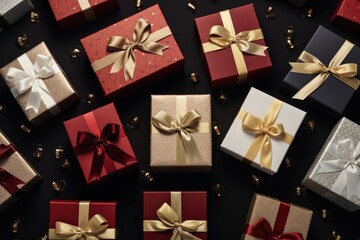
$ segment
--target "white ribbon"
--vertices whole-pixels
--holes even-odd
[[[318,173],[328,173],[341,171],[341,172],[331,189],[334,193],[341,194],[343,190],[347,187],[347,198],[350,199],[354,195],[360,198],[360,141],[356,147],[351,139],[346,139],[338,142],[338,144],[331,144],[327,152],[331,154],[337,158],[333,160],[324,161],[319,164],[321,168]]]
[[[33,65],[30,60],[26,54],[23,54],[17,59],[21,66],[23,70],[18,69],[13,67],[10,67],[5,77],[7,81],[11,82],[16,86],[11,89],[12,94],[15,98],[29,91],[30,91],[30,95],[25,111],[29,109],[33,109],[37,114],[39,110],[41,101],[43,101],[44,105],[54,113],[60,111],[56,104],[54,100],[51,96],[43,80],[53,76],[61,71],[57,65],[58,64],[51,64],[52,58],[49,56],[38,54]]]

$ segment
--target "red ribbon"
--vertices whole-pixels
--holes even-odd
[[[270,224],[265,218],[261,217],[255,224],[251,225],[246,225],[244,232],[249,235],[258,238],[265,240],[304,240],[304,239],[301,233],[295,232],[284,233],[284,230],[290,209],[290,205],[285,203],[281,202],[279,208],[273,230]]]
[[[8,192],[12,195],[14,195],[19,189],[17,185],[25,183],[4,169],[0,167],[0,185]],[[0,144],[0,160],[2,160],[7,157],[14,153],[15,153],[16,150],[14,148],[11,144],[7,146]]]
[[[120,136],[120,127],[118,124],[110,123],[103,128],[99,137],[94,134],[90,132],[83,131],[79,131],[77,135],[76,145],[75,149],[78,154],[89,151],[94,150],[91,168],[89,178],[90,181],[95,180],[99,180],[103,167],[109,174],[116,171],[114,161],[126,166],[128,162],[133,160],[135,157],[131,156],[117,146],[110,142],[116,142]],[[104,157],[106,153],[113,161],[110,161]]]

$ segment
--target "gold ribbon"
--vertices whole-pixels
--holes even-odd
[[[89,2],[89,0],[78,0],[78,2],[83,13],[87,21],[90,21],[95,19],[96,17],[93,11]]]
[[[237,117],[242,121],[242,128],[247,132],[254,134],[255,138],[251,144],[244,157],[253,162],[260,151],[260,166],[271,170],[272,162],[272,153],[271,138],[276,139],[284,142],[290,145],[294,137],[290,134],[285,131],[283,126],[281,123],[275,124],[275,121],[281,109],[283,103],[279,100],[275,99],[272,103],[268,111],[263,120],[241,109]]]
[[[207,221],[201,220],[190,220],[182,221],[181,216],[181,192],[171,192],[171,206],[165,203],[158,209],[156,213],[159,219],[160,220],[144,220],[143,227],[143,231],[153,232],[173,230],[172,236],[170,240],[202,240],[190,233],[193,232],[207,232]]]
[[[163,56],[163,51],[169,47],[167,46],[156,42],[171,35],[172,34],[169,27],[165,27],[155,32],[151,33],[151,25],[147,21],[140,17],[136,24],[133,32],[132,41],[125,37],[118,36],[114,36],[110,37],[107,47],[107,50],[112,53],[92,63],[92,69],[96,72],[112,64],[113,64],[110,73],[115,73],[119,72],[124,67],[124,75],[126,82],[129,78],[133,79],[136,65],[136,58],[134,52],[135,49],[138,49],[142,51],[158,55]]]
[[[292,98],[303,100],[307,97],[318,88],[322,85],[329,76],[331,74],[336,78],[350,87],[356,90],[359,87],[360,83],[359,79],[355,77],[358,73],[357,68],[357,64],[351,63],[341,65],[342,62],[352,49],[354,44],[346,40],[330,62],[328,67],[325,65],[317,58],[311,54],[305,51],[303,51],[299,58],[303,63],[297,62],[289,62],[292,67],[291,72],[306,74],[319,74],[314,78],[295,94]]]
[[[232,52],[235,62],[237,69],[238,75],[238,82],[243,82],[247,77],[247,73],[248,73],[243,53],[244,52],[248,54],[260,56],[265,56],[265,51],[268,47],[251,42],[256,40],[263,39],[263,35],[261,29],[256,29],[248,31],[244,31],[236,34],[230,14],[229,10],[220,12],[220,15],[224,26],[214,26],[210,29],[209,38],[209,42],[205,43],[202,45],[204,53],[216,51],[224,49],[231,47]]]

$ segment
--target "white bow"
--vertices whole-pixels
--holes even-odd
[[[25,110],[32,109],[37,113],[38,113],[40,106],[41,101],[43,101],[46,107],[49,109],[55,106],[56,104],[49,92],[43,80],[44,79],[51,77],[55,74],[60,71],[56,64],[51,64],[52,59],[51,57],[39,54],[36,57],[35,63],[33,65],[25,53],[18,58],[18,60],[23,69],[23,70],[18,69],[13,67],[10,67],[5,77],[7,81],[9,81],[15,84],[15,87],[11,89],[11,91],[15,98],[22,94],[23,94],[30,90],[30,94],[28,102]]]
[[[347,198],[350,199],[354,195],[360,198],[360,141],[356,147],[351,139],[346,139],[338,142],[338,144],[331,144],[329,147],[328,152],[338,158],[333,160],[324,161],[319,164],[321,167],[318,173],[325,173],[336,172],[341,171],[341,172],[331,189],[334,193],[341,194],[343,190],[347,187]]]

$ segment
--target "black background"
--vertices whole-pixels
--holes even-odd
[[[135,115],[140,117],[140,125],[137,129],[125,128],[139,161],[140,169],[151,171],[149,167],[150,94],[181,94],[212,93],[212,119],[220,125],[222,132],[219,137],[213,135],[213,166],[210,173],[152,173],[154,181],[148,184],[138,171],[121,176],[115,176],[109,181],[94,187],[87,187],[62,123],[63,121],[101,106],[109,102],[103,95],[95,76],[85,55],[73,63],[69,55],[71,49],[80,45],[79,39],[137,12],[133,0],[120,1],[120,11],[95,20],[66,32],[62,32],[57,25],[46,0],[33,0],[36,9],[41,12],[41,23],[30,23],[27,15],[0,34],[0,67],[5,65],[40,42],[44,40],[82,98],[90,92],[96,94],[95,104],[88,105],[80,101],[26,135],[22,131],[19,125],[26,123],[26,119],[4,82],[0,81],[0,103],[6,104],[7,110],[0,118],[0,127],[16,145],[43,177],[43,181],[17,203],[0,216],[0,239],[37,239],[48,230],[49,201],[54,198],[84,200],[115,200],[119,202],[117,215],[118,219],[118,239],[131,240],[142,240],[142,190],[208,190],[208,240],[239,240],[253,192],[258,192],[306,207],[315,211],[309,231],[308,239],[320,240],[327,239],[330,232],[334,230],[347,240],[356,240],[360,238],[359,222],[360,214],[347,212],[318,195],[307,190],[307,196],[296,197],[295,189],[300,183],[336,122],[340,119],[309,108],[302,102],[294,101],[288,96],[279,91],[283,79],[290,68],[288,61],[295,60],[320,24],[360,46],[359,35],[348,33],[330,24],[329,20],[338,2],[334,0],[317,0],[309,3],[314,9],[314,16],[310,19],[302,19],[302,9],[295,7],[284,0],[256,0],[252,1],[238,0],[199,0],[199,6],[194,15],[186,10],[187,0],[144,0],[144,8],[159,3],[186,59],[184,71],[146,89],[138,89],[137,93],[120,99],[115,104],[123,122]],[[210,90],[201,54],[200,45],[194,30],[194,17],[201,16],[253,2],[265,37],[273,65],[272,73],[268,77],[226,89],[228,94],[228,102],[222,105],[218,100],[218,92]],[[219,151],[219,146],[251,86],[255,87],[308,112],[307,118],[316,120],[316,132],[309,134],[301,128],[287,154],[296,161],[292,168],[281,167],[276,175],[270,176],[255,169]],[[58,145],[63,145],[72,166],[71,170],[63,170],[55,160],[53,152]],[[360,124],[360,115],[357,103],[360,99],[360,94],[356,93],[344,116]],[[297,49],[291,50],[286,48],[284,34],[288,25],[292,25],[296,32]],[[17,36],[25,32],[30,40],[30,47],[18,48],[15,43]],[[51,181],[64,179],[68,184],[62,192],[56,194],[51,187]],[[210,191],[212,184],[220,183],[227,190],[222,198],[217,197]],[[34,159],[32,155],[37,143],[43,144],[45,155],[43,159]],[[272,5],[278,14],[275,19],[264,18],[263,11],[267,5]],[[17,235],[11,235],[10,230],[11,222],[18,217],[21,221],[21,228]],[[200,81],[196,84],[185,81],[185,77],[195,70],[200,74]],[[321,219],[321,208],[332,210],[334,219],[325,221]],[[256,174],[261,182],[258,188],[249,181],[251,174]],[[235,21],[247,21],[239,18]]]

